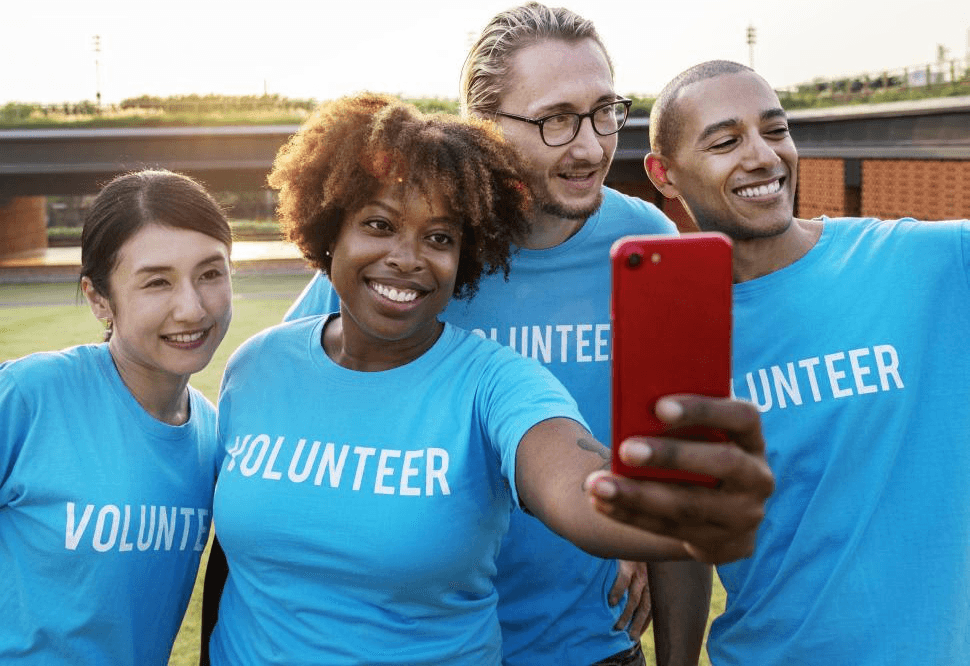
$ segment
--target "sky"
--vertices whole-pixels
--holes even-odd
[[[516,0],[272,0],[169,0],[153,3],[124,0],[10,0],[0,12],[4,26],[0,49],[0,104],[15,101],[51,104],[95,99],[99,89],[105,104],[144,94],[161,96],[194,94],[259,95],[265,93],[322,100],[366,89],[412,97],[456,97],[461,65],[472,40],[494,14],[515,4]],[[594,21],[615,63],[617,93],[652,97],[678,72],[705,59],[722,58],[749,64],[748,25],[756,29],[753,66],[777,89],[823,77],[832,78],[936,62],[938,45],[944,45],[950,57],[965,58],[970,50],[970,2],[966,0],[830,0],[765,2],[753,0],[678,0],[663,2],[616,0],[553,0]],[[95,35],[100,37],[100,53],[94,52]]]

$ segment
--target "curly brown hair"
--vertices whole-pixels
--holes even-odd
[[[527,234],[531,197],[516,153],[492,122],[439,114],[424,114],[415,107],[388,95],[364,93],[323,103],[278,153],[267,182],[279,192],[278,214],[285,236],[298,246],[309,263],[329,273],[332,261],[327,252],[335,241],[346,216],[358,210],[384,186],[395,182],[429,195],[438,191],[463,231],[454,297],[467,299],[475,293],[481,276],[502,271],[507,279],[513,242]]]

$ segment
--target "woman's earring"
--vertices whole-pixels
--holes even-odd
[[[113,321],[110,317],[105,319],[104,341],[106,342],[110,340],[113,330]]]

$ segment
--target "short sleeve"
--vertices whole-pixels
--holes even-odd
[[[32,410],[23,396],[15,380],[15,375],[7,363],[0,365],[0,506],[6,506],[13,497],[13,489],[8,487],[8,480],[22,449],[32,418]]]
[[[481,411],[485,433],[500,457],[503,476],[508,480],[516,503],[518,498],[515,482],[515,456],[520,442],[529,429],[541,422],[553,418],[569,418],[578,422],[588,430],[588,426],[580,413],[575,401],[559,381],[545,368],[533,359],[525,358],[504,347],[499,350],[487,376],[484,389],[481,393]]]
[[[339,309],[339,300],[328,278],[323,272],[318,270],[297,299],[291,306],[284,316],[283,321],[290,321],[301,318],[335,312]]]

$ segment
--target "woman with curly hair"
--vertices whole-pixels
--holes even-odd
[[[489,123],[427,114],[388,97],[366,94],[324,104],[279,153],[268,182],[280,191],[280,214],[284,228],[312,264],[326,272],[340,300],[339,311],[275,326],[244,343],[230,361],[224,377],[219,406],[219,436],[227,450],[214,501],[214,521],[229,565],[216,625],[208,645],[212,664],[471,664],[477,666],[501,663],[501,640],[492,579],[499,545],[515,502],[578,545],[597,555],[641,560],[686,558],[682,542],[625,526],[597,512],[582,488],[588,475],[603,467],[609,453],[591,437],[572,399],[547,370],[507,348],[438,320],[449,299],[471,297],[482,274],[506,270],[513,240],[524,232],[530,199],[514,152]]]

